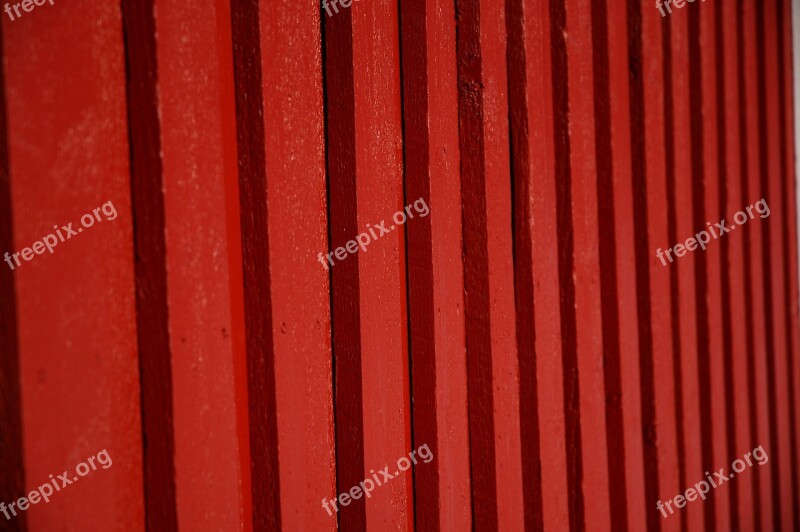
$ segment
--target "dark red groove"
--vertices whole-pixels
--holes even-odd
[[[567,48],[565,39],[566,15],[564,2],[551,0],[551,44],[556,176],[563,176],[557,188],[557,223],[558,229],[560,302],[566,447],[568,464],[569,506],[570,529],[581,532],[585,529],[579,391],[575,304],[575,289],[573,275],[573,256],[574,238],[571,211],[572,205],[571,180]]]
[[[751,256],[752,243],[751,238],[751,228],[746,226],[743,235],[744,248],[745,314],[747,325],[746,329],[748,390],[750,429],[751,441],[758,441],[756,378],[755,343],[753,324],[755,319],[753,308],[753,290]],[[744,6],[741,2],[737,11],[737,80],[739,99],[739,107],[742,111],[739,116],[739,120],[741,167],[741,198],[749,198],[749,160],[748,150],[743,149],[748,143],[746,108],[744,36],[744,23],[743,18]],[[760,475],[750,475],[753,486],[753,496],[755,501],[760,501]],[[761,524],[761,509],[759,504],[754,504],[754,522]]]
[[[526,59],[523,4],[523,0],[505,0],[508,51],[507,56],[508,68],[510,136],[512,159],[511,163],[512,193],[516,326],[519,363],[520,397],[520,422],[523,475],[523,495],[525,503],[524,525],[526,530],[543,530],[543,522],[538,393],[536,352],[535,345],[535,311],[532,256],[531,223],[529,205],[531,178],[529,165],[528,132],[528,105],[526,97]]]
[[[141,385],[141,408],[146,525],[148,530],[177,530],[177,511],[175,495],[174,434],[173,426],[171,353],[169,344],[165,229],[162,165],[160,154],[160,126],[158,114],[156,42],[152,0],[142,2],[123,0],[122,7],[126,54],[128,119],[130,143],[130,162],[135,264],[136,313]]]
[[[232,30],[236,92],[236,119],[241,211],[242,249],[248,384],[248,407],[250,418],[250,434],[253,522],[254,530],[278,530],[281,525],[274,362],[274,347],[272,331],[272,305],[268,289],[271,285],[269,263],[269,248],[267,234],[266,168],[265,163],[262,80],[260,51],[259,0],[231,1]]]
[[[461,156],[462,227],[464,252],[465,318],[470,325],[466,329],[467,361],[467,386],[469,398],[470,465],[472,482],[472,510],[473,526],[478,530],[497,530],[498,522],[494,417],[493,376],[490,347],[483,345],[482,339],[490,338],[489,309],[488,262],[487,247],[488,237],[486,225],[481,222],[479,213],[486,213],[485,184],[485,170],[482,166],[485,152],[485,141],[483,129],[483,108],[480,95],[482,64],[479,0],[457,0],[457,60],[459,103],[459,145]]]
[[[720,244],[721,256],[721,264],[720,273],[721,279],[722,327],[723,331],[722,340],[724,362],[725,406],[727,437],[727,454],[732,457],[737,455],[735,426],[736,424],[734,377],[733,373],[732,314],[726,309],[731,309],[730,260],[730,241],[723,239]],[[716,9],[715,19],[716,78],[717,129],[720,133],[718,148],[718,166],[719,170],[718,189],[719,212],[724,216],[728,213],[727,186],[728,179],[727,150],[727,136],[721,133],[727,131],[725,108],[725,84],[723,55],[724,51],[723,22],[723,9]],[[731,483],[729,488],[731,501],[729,508],[731,526],[735,531],[740,528],[737,504],[739,497],[738,483]]]
[[[0,268],[0,428],[0,454],[3,458],[0,468],[0,500],[5,502],[15,500],[23,493],[25,480],[23,460],[19,358],[16,293],[13,271],[4,264]],[[5,73],[5,63],[0,61],[0,253],[13,250],[13,224],[9,159]],[[4,530],[22,532],[27,530],[27,519],[23,511],[11,521],[0,518]],[[0,57],[4,57],[2,26],[0,24]]]
[[[641,1],[627,0],[628,22],[628,44],[630,67],[630,97],[631,139],[640,139],[631,145],[632,171],[634,176],[640,176],[633,182],[634,208],[635,253],[637,268],[637,303],[639,311],[639,333],[642,430],[646,484],[644,488],[648,508],[655,508],[658,497],[659,475],[658,468],[658,451],[656,444],[653,339],[651,323],[652,312],[650,296],[650,275],[649,271],[650,249],[646,226],[648,220],[645,145],[646,141],[644,121],[644,88],[642,66],[643,53]],[[647,511],[647,527],[649,532],[659,532],[661,515],[654,511]]]
[[[694,227],[704,227],[706,223],[704,207],[704,199],[707,192],[704,187],[704,140],[702,106],[705,96],[702,85],[702,74],[699,15],[689,17],[689,83],[693,90],[690,97],[690,116],[691,158],[693,198],[692,206]],[[701,390],[709,391],[712,377],[710,368],[708,302],[707,257],[701,253],[695,256],[695,301],[697,312],[697,329],[698,375]],[[710,393],[699,393],[702,452],[702,461],[705,468],[714,466],[712,440],[712,428],[711,421],[712,411]],[[706,500],[704,516],[706,530],[712,532],[716,531],[715,512],[715,499],[711,497]]]
[[[592,4],[592,34],[595,128],[598,206],[598,226],[599,247],[606,251],[599,254],[603,346],[604,356],[604,377],[606,400],[606,432],[612,530],[624,530],[628,529],[624,432],[622,408],[622,389],[620,359],[616,241],[615,224],[608,221],[615,221],[612,149],[611,139],[610,94],[607,6],[606,0],[595,0]]]
[[[676,418],[676,430],[679,486],[686,486],[686,446],[684,429],[683,408],[682,351],[680,340],[681,322],[679,299],[679,272],[677,268],[670,268],[670,308],[674,359],[673,364],[674,398]],[[677,210],[675,168],[674,111],[674,103],[672,91],[664,90],[664,127],[665,149],[665,175],[667,187],[667,229],[669,242],[677,242]],[[662,21],[663,77],[665,84],[672,80],[671,18],[665,17]],[[681,525],[685,530],[688,526],[688,512],[680,512]]]
[[[342,248],[353,235],[358,233],[356,199],[355,109],[352,28],[352,15],[349,9],[324,19],[326,133],[328,146],[335,145],[337,150],[328,149],[327,162],[329,201],[330,249]],[[334,392],[337,465],[337,492],[344,492],[364,479],[364,438],[362,392],[360,313],[359,260],[348,260],[337,264],[332,270],[332,344],[334,360]],[[366,505],[363,496],[346,507],[341,507],[338,516],[340,528],[346,530],[362,530],[366,528]]]
[[[780,507],[780,480],[778,472],[781,471],[783,457],[777,452],[778,444],[777,419],[777,402],[775,376],[775,360],[774,317],[773,308],[771,260],[770,252],[772,241],[768,223],[762,223],[760,228],[763,242],[762,266],[763,272],[762,290],[764,294],[767,368],[767,379],[769,411],[769,431],[771,444],[774,450],[769,460],[774,460],[772,480],[772,510],[775,527],[779,528],[782,521]],[[767,118],[766,99],[766,67],[764,2],[760,0],[756,2],[757,81],[758,101],[758,130],[760,185],[764,198],[774,198],[769,183]]]
[[[430,260],[433,256],[431,218],[427,217],[405,226],[407,247],[406,251],[409,337],[409,353],[411,369],[412,407],[412,441],[415,448],[427,442],[434,456],[439,456],[436,393],[437,388],[435,330],[434,271]],[[422,197],[428,205],[432,204],[429,176],[430,158],[429,130],[426,123],[429,118],[427,36],[427,2],[423,0],[399,2],[401,25],[401,43],[403,130],[405,204],[414,199]],[[440,515],[439,468],[413,467],[415,527],[423,530],[440,531]],[[408,42],[409,36],[426,44],[420,46]]]

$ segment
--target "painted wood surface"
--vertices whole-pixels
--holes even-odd
[[[6,505],[106,448],[114,463],[0,524],[2,530],[649,530],[795,529],[800,521],[800,329],[790,1],[744,0],[735,6],[689,1],[663,15],[651,1],[517,0],[274,0],[205,0],[183,5],[157,0],[105,5],[80,1],[39,5],[3,19],[0,128],[0,253],[19,253],[40,238],[111,200],[118,214],[20,265],[0,261],[0,497]],[[770,457],[681,509],[674,498],[760,445]],[[674,246],[764,198],[771,209],[696,250],[675,253]]]

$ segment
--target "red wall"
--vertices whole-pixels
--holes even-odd
[[[123,1],[119,4],[78,0],[42,5],[12,20],[3,14],[0,134],[0,253],[20,251],[60,226],[111,200],[119,215],[13,270],[0,262],[0,502],[11,502],[105,448],[114,463],[12,519],[0,518],[1,530],[411,530],[795,530],[800,524],[800,370],[790,1],[784,0],[699,1],[662,16],[652,1],[570,0],[359,0],[328,15],[315,0]],[[763,198],[772,212],[664,266],[656,254]],[[665,519],[656,507],[761,445],[770,461],[751,468]],[[332,515],[321,505],[425,444],[434,455]],[[421,198],[429,209],[330,267],[326,255]]]

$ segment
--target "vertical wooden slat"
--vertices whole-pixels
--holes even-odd
[[[609,436],[615,430],[616,448],[609,446],[609,453],[618,453],[624,457],[624,462],[613,466],[610,472],[612,506],[616,497],[625,500],[626,518],[621,524],[631,530],[646,530],[647,514],[653,510],[646,505],[644,487],[649,480],[645,477],[641,394],[638,308],[636,296],[636,271],[632,150],[629,78],[629,59],[627,37],[628,23],[626,10],[608,2],[595,2],[593,6],[605,4],[606,20],[594,23],[606,25],[605,29],[608,49],[608,78],[607,97],[609,101],[608,130],[597,134],[599,156],[602,149],[606,151],[610,168],[609,181],[598,183],[599,203],[601,207],[608,201],[608,210],[599,211],[598,227],[603,228],[609,219],[614,219],[614,231],[606,233],[615,253],[604,252],[601,257],[609,269],[615,268],[616,291],[604,292],[604,306],[617,307],[608,311],[617,314],[618,325],[604,330],[604,343],[618,336],[615,342],[619,351],[619,382],[615,390],[607,388],[606,394],[620,393],[622,427],[609,428]],[[625,481],[625,486],[613,487],[615,481]],[[615,472],[613,468],[624,468],[624,473]],[[607,249],[605,243],[601,240],[601,249]],[[602,80],[595,76],[595,84]],[[601,143],[605,137],[608,143]]]
[[[597,192],[597,172],[593,86],[592,11],[589,4],[576,0],[567,0],[566,5],[566,27],[570,37],[566,40],[568,77],[569,135],[569,176],[563,186],[570,187],[571,226],[562,229],[571,232],[571,271],[567,282],[574,283],[574,306],[567,320],[574,320],[576,367],[567,369],[577,373],[577,410],[580,421],[582,483],[585,523],[576,523],[597,530],[611,530],[605,393],[600,275]]]
[[[793,17],[797,17],[797,6],[786,0],[781,0],[777,13],[780,37],[778,52],[782,86],[780,105],[782,110],[781,140],[782,144],[782,191],[784,235],[783,245],[784,251],[784,271],[787,303],[784,309],[784,318],[786,322],[788,368],[786,376],[791,393],[790,400],[790,433],[792,456],[791,462],[793,503],[795,524],[800,524],[800,417],[800,359],[798,355],[800,347],[800,313],[798,309],[800,298],[798,290],[797,175],[795,164],[797,125],[794,121],[797,114],[794,82],[797,75],[793,69],[794,52],[793,43],[799,37],[793,31]]]
[[[506,5],[508,40],[508,70],[514,204],[516,320],[520,367],[521,438],[526,530],[559,530],[569,528],[569,490],[565,436],[559,300],[559,265],[556,202],[557,175],[555,158],[554,99],[552,83],[560,74],[553,69],[549,2],[542,0],[507,0]]]
[[[327,232],[321,37],[318,5],[314,2],[254,2],[232,3],[244,263],[244,278],[247,331],[254,529],[334,529],[336,517],[332,501],[327,511],[321,501],[336,498],[328,273],[318,257],[327,253]]]
[[[754,445],[762,445],[768,455],[774,451],[770,428],[769,388],[767,378],[767,363],[765,309],[763,285],[763,265],[762,258],[768,252],[763,246],[762,227],[748,224],[744,227],[747,257],[746,268],[749,268],[749,300],[748,324],[753,333],[753,345],[747,348],[753,355],[751,371],[755,404],[750,406],[756,420],[753,437]],[[744,101],[746,142],[744,151],[747,155],[747,169],[745,187],[742,195],[745,203],[750,204],[765,196],[760,182],[759,101],[756,74],[758,65],[756,19],[756,0],[744,0],[740,11],[743,53],[741,59],[743,65],[740,69],[744,75],[742,82]],[[772,467],[759,467],[754,473],[758,482],[756,492],[761,496],[756,507],[756,522],[765,530],[773,530],[774,517],[772,509],[773,497],[780,496],[773,489],[773,476],[778,472]]]
[[[699,398],[708,392],[700,386],[697,319],[695,295],[696,283],[694,272],[695,253],[687,253],[669,264],[672,281],[674,346],[680,369],[676,376],[676,388],[681,406],[678,412],[679,451],[683,459],[679,479],[684,486],[703,479],[707,467],[702,457],[702,428]],[[695,227],[693,212],[691,170],[690,96],[692,89],[689,73],[689,40],[688,15],[669,15],[669,45],[671,61],[670,78],[665,78],[665,93],[669,93],[672,115],[668,117],[673,146],[673,153],[668,177],[671,196],[669,234],[666,246],[673,246],[702,229]],[[681,513],[681,521],[691,530],[702,530],[705,513],[713,510],[710,505],[688,504]]]
[[[726,352],[730,353],[729,358],[732,386],[725,391],[731,404],[734,420],[734,437],[729,440],[729,451],[726,463],[751,451],[755,445],[751,437],[751,420],[750,399],[753,393],[750,389],[748,354],[748,329],[746,310],[745,232],[740,232],[728,236],[736,237],[722,242],[723,263],[722,272],[727,278],[727,286],[723,286],[723,296],[727,292],[727,302],[723,298],[723,317],[726,321],[725,330]],[[717,80],[718,87],[723,87],[722,93],[717,89],[718,125],[725,150],[724,171],[721,175],[720,187],[724,192],[724,199],[719,206],[724,216],[730,217],[731,213],[745,205],[741,187],[745,158],[742,154],[743,148],[741,127],[743,111],[740,107],[741,96],[738,84],[739,49],[737,31],[737,9],[717,9],[717,16],[720,20],[717,39],[717,50],[721,53],[720,75]],[[754,513],[755,497],[754,471],[735,481],[736,498],[731,497],[732,519],[743,530],[753,530],[755,525]]]
[[[150,17],[156,20],[149,33],[128,31],[129,63],[142,61],[143,51],[155,46],[158,75],[156,100],[160,131],[147,139],[146,155],[133,150],[133,159],[159,152],[164,176],[149,194],[164,194],[162,199],[142,194],[137,230],[154,221],[146,216],[150,204],[164,204],[164,225],[149,230],[166,234],[161,257],[166,278],[164,299],[169,309],[168,322],[154,326],[168,329],[171,364],[174,433],[175,515],[181,528],[197,529],[212,526],[250,530],[251,520],[243,304],[236,151],[235,107],[231,45],[230,7],[224,3],[173,5],[157,2]],[[140,112],[130,114],[132,131],[143,126]],[[135,190],[146,176],[134,173],[133,184]],[[153,520],[151,526],[166,527],[163,517]],[[131,13],[128,24],[140,24],[132,19],[144,13]],[[155,83],[155,72],[147,72],[150,82]],[[145,82],[139,79],[131,79],[131,85]],[[164,408],[163,402],[151,408]]]
[[[114,466],[98,470],[60,492],[46,504],[40,503],[26,511],[30,529],[70,529],[143,530],[144,516],[134,289],[134,277],[127,127],[125,116],[125,72],[120,5],[80,1],[67,4],[56,4],[4,24],[4,42],[14,247],[20,249],[53,232],[53,226],[79,222],[81,216],[110,200],[118,213],[115,219],[96,224],[54,248],[54,254],[37,255],[14,271],[18,298],[18,324],[26,480],[28,490],[47,482],[50,474],[68,470],[106,448]]]
[[[390,475],[396,473],[395,461],[410,451],[410,420],[405,285],[404,234],[392,219],[393,213],[403,208],[400,70],[398,14],[396,1],[358,2],[325,20],[325,46],[327,97],[328,169],[330,186],[331,250],[343,246],[368,226],[384,220],[391,233],[371,243],[367,251],[351,255],[332,266],[334,355],[336,360],[336,411],[338,490],[344,492],[388,463]],[[402,474],[387,485],[377,488],[370,499],[358,498],[340,512],[339,523],[344,529],[385,528],[407,529],[413,525],[411,481],[409,474]]]
[[[691,123],[693,200],[694,204],[693,231],[678,238],[684,241],[687,236],[708,228],[707,223],[718,234],[722,231],[714,225],[725,219],[727,228],[735,227],[732,216],[738,207],[729,213],[720,210],[720,158],[724,148],[720,146],[717,98],[717,77],[718,51],[716,47],[716,4],[691,6],[695,9],[686,13],[689,18],[691,101],[692,116]],[[710,471],[728,465],[734,458],[729,456],[728,407],[733,408],[726,393],[726,387],[729,383],[726,370],[731,364],[726,360],[724,349],[723,313],[722,296],[724,278],[722,272],[723,249],[732,238],[741,238],[738,233],[732,232],[719,236],[720,242],[712,241],[706,250],[692,251],[696,258],[698,324],[698,349],[700,357],[701,415],[704,441],[703,446],[704,466]],[[730,509],[731,495],[736,493],[736,484],[726,483],[715,488],[706,516],[706,529],[711,530],[726,530],[731,528]]]
[[[471,526],[467,392],[462,253],[457,91],[455,66],[456,54],[454,4],[438,0],[420,0],[401,3],[405,174],[406,204],[415,203],[420,209],[415,218],[406,224],[413,393],[413,448],[429,445],[436,462],[428,464],[420,463],[414,468],[416,528],[423,530],[465,530]],[[430,215],[420,217],[426,204],[430,210]]]
[[[779,126],[781,109],[779,105],[778,76],[778,34],[777,0],[766,0],[759,3],[757,13],[759,41],[758,45],[759,59],[758,79],[760,114],[759,128],[760,154],[760,173],[763,196],[772,211],[769,218],[757,218],[752,221],[760,223],[765,249],[763,257],[766,332],[770,410],[770,427],[772,444],[770,458],[775,475],[773,479],[773,510],[775,522],[783,530],[794,529],[791,491],[790,448],[789,392],[786,379],[787,368],[786,323],[782,317],[786,304],[783,271],[783,218],[788,215],[784,212],[781,197],[783,191],[780,154],[781,143]]]
[[[505,14],[501,6],[487,0],[457,1],[458,21],[458,77],[465,275],[465,315],[467,322],[468,375],[471,465],[474,525],[479,530],[495,529],[514,530],[522,528],[524,509],[520,442],[519,383],[515,327],[511,221]]]
[[[668,209],[664,209],[664,199],[669,198],[666,154],[664,150],[666,136],[664,106],[664,58],[661,21],[649,2],[628,2],[628,33],[631,75],[631,125],[633,174],[641,177],[634,183],[634,205],[637,270],[637,286],[642,397],[642,414],[646,484],[646,517],[649,530],[680,530],[680,519],[673,514],[665,519],[657,509],[657,502],[669,500],[679,492],[678,455],[676,427],[675,396],[677,392],[673,378],[673,335],[670,321],[662,318],[669,315],[674,291],[670,284],[670,269],[675,265],[664,266],[656,255],[656,249],[669,246]]]

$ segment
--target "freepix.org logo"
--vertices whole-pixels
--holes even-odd
[[[4,256],[4,260],[9,266],[13,270],[21,265],[20,257],[26,262],[32,260],[35,255],[43,254],[45,249],[52,255],[56,246],[77,235],[82,232],[84,228],[92,227],[97,222],[103,221],[100,216],[101,211],[107,221],[111,221],[117,218],[117,212],[112,202],[108,201],[100,207],[94,209],[93,211],[82,216],[80,220],[82,227],[74,228],[72,222],[60,228],[56,225],[53,226],[55,233],[47,235],[41,240],[36,241],[29,247],[24,248],[19,252],[11,254],[7,251]]]

